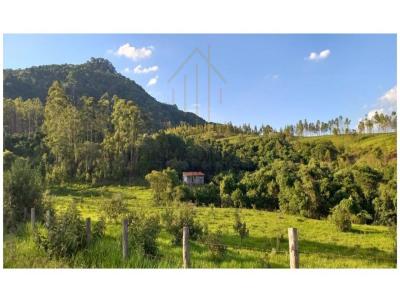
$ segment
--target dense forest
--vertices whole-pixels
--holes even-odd
[[[95,185],[109,182],[120,183],[146,179],[150,181],[166,179],[167,184],[180,177],[182,171],[204,171],[207,185],[189,188],[174,181],[166,198],[224,207],[247,207],[280,211],[317,219],[327,217],[334,207],[345,206],[358,223],[392,224],[396,222],[397,199],[396,194],[396,150],[388,151],[378,146],[368,150],[354,149],[338,146],[329,140],[308,141],[301,138],[313,131],[308,122],[304,132],[286,130],[277,131],[268,126],[263,126],[258,129],[245,125],[238,127],[231,124],[203,124],[195,126],[186,124],[155,131],[146,123],[143,112],[137,102],[106,94],[100,97],[84,96],[76,99],[68,95],[64,86],[57,80],[51,84],[44,103],[36,98],[17,98],[4,100],[4,139],[5,199],[12,208],[12,190],[8,174],[22,157],[39,172],[42,184],[50,184],[68,182],[87,182]],[[369,135],[354,133],[348,130],[348,119],[342,124],[342,117],[333,120],[332,132],[338,136],[359,136],[360,140]],[[378,129],[388,131],[377,120],[371,121]],[[360,160],[367,152],[369,160]],[[157,175],[155,171],[164,171]]]
[[[46,65],[15,70],[5,69],[3,75],[4,98],[9,98],[14,99],[20,97],[24,99],[40,99],[44,104],[46,100],[48,90],[54,81],[59,81],[73,104],[77,106],[82,96],[89,96],[99,99],[103,96],[106,97],[116,95],[125,99],[134,100],[136,106],[140,108],[143,118],[149,130],[156,130],[171,126],[175,126],[183,122],[194,125],[199,124],[204,124],[205,120],[190,112],[184,112],[180,110],[174,105],[170,105],[158,102],[151,96],[140,86],[133,81],[118,73],[113,65],[108,60],[101,58],[91,58],[87,63],[75,65],[70,64],[58,65]]]

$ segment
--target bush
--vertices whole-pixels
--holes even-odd
[[[355,215],[352,215],[352,223],[359,224],[365,224],[373,220],[372,216],[367,212],[368,211],[362,210],[360,212]]]
[[[213,184],[214,183],[211,183],[207,184],[193,187],[192,191],[193,191],[194,198],[193,198],[196,204],[204,204],[208,205],[212,203],[216,204],[220,204],[220,200],[219,191],[218,187]]]
[[[127,206],[123,199],[121,194],[115,194],[110,201],[104,201],[102,204],[101,209],[105,217],[109,220],[115,222],[117,222],[122,219],[122,218],[128,211]]]
[[[175,209],[171,207],[165,209],[162,215],[162,219],[167,231],[173,236],[173,243],[177,245],[181,243],[183,234],[183,227],[185,226],[189,227],[189,231],[190,239],[197,240],[203,233],[203,226],[195,221],[195,210],[193,204],[183,204],[185,205],[180,205]]]
[[[75,203],[71,203],[64,214],[58,217],[51,226],[47,229],[40,228],[35,231],[35,241],[37,245],[48,253],[50,257],[59,258],[67,258],[73,256],[87,245],[86,238],[85,224],[80,215]]]
[[[338,230],[343,232],[350,231],[352,227],[352,223],[351,220],[352,216],[349,207],[349,203],[352,201],[348,199],[343,199],[341,202],[332,209],[330,217],[331,222],[335,225]]]
[[[13,163],[17,157],[14,153],[8,150],[4,150],[3,153],[3,170],[5,171],[11,168],[11,167]]]
[[[178,175],[175,170],[168,168],[161,171],[156,171],[154,170],[150,173],[145,176],[146,181],[149,183],[151,188],[153,192],[153,196],[154,200],[157,205],[161,204],[161,202],[167,203],[171,202],[173,198],[174,188],[179,183],[179,179]]]
[[[247,227],[245,222],[242,222],[239,211],[238,209],[235,213],[235,223],[233,226],[234,231],[240,236],[241,244],[242,244],[243,239],[249,236],[249,231]]]
[[[174,194],[174,200],[178,202],[187,202],[192,200],[193,199],[193,195],[191,190],[190,187],[184,184],[184,185],[175,186],[173,196]]]
[[[129,227],[128,232],[129,242],[129,246],[140,253],[147,255],[156,255],[158,250],[156,242],[158,236],[161,229],[160,225],[159,216],[154,216],[146,217],[142,214],[140,215],[136,213],[131,213],[129,217]]]
[[[97,239],[99,239],[103,237],[105,233],[105,222],[104,218],[100,218],[97,222],[94,223],[92,230],[92,238],[96,240]]]
[[[3,204],[4,226],[5,230],[9,230],[17,225],[17,223],[23,221],[24,209],[25,208],[29,209],[33,207],[35,208],[37,218],[39,219],[43,217],[44,210],[42,203],[42,194],[43,190],[42,185],[42,180],[39,172],[37,169],[33,169],[25,159],[18,158],[13,163],[9,171],[5,172],[4,177],[4,187],[3,196],[4,200]]]
[[[242,208],[245,204],[245,196],[242,191],[242,190],[238,188],[236,189],[235,189],[231,195],[231,198],[233,202],[234,207]]]
[[[205,243],[209,250],[211,254],[211,258],[214,260],[219,261],[223,260],[227,252],[227,246],[223,244],[222,237],[222,232],[223,231],[219,230],[217,232],[213,233],[207,234],[204,238]]]

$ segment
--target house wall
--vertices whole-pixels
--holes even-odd
[[[189,185],[199,185],[204,184],[204,176],[183,176],[183,182]]]

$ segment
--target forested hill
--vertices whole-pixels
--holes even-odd
[[[112,64],[108,60],[100,58],[92,58],[87,63],[76,65],[69,64],[57,65],[46,65],[15,70],[7,69],[4,70],[4,98],[14,98],[21,97],[25,99],[38,97],[43,102],[45,102],[48,90],[52,83],[56,80],[60,81],[63,85],[67,94],[74,100],[78,100],[82,96],[89,96],[98,99],[107,92],[111,98],[114,94],[121,98],[133,100],[149,122],[149,126],[155,130],[171,126],[178,125],[183,122],[193,125],[206,123],[203,119],[192,113],[179,110],[175,105],[170,105],[159,102],[145,91],[140,85],[118,73]]]

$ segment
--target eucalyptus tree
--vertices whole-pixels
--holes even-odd
[[[134,170],[137,159],[137,148],[140,134],[142,130],[143,121],[142,121],[138,107],[131,101],[127,101],[116,97],[114,101],[113,111],[111,117],[112,131],[108,133],[103,142],[103,146],[105,150],[112,158],[110,159],[115,162],[115,166],[111,169],[117,168],[117,171],[112,171],[112,174],[124,174],[125,168],[127,166],[131,176]]]
[[[44,114],[43,130],[45,134],[45,142],[49,149],[55,160],[55,166],[53,170],[55,177],[59,175],[61,177],[68,175],[72,176],[73,172],[78,160],[78,151],[82,129],[81,117],[76,107],[72,105],[64,90],[59,82],[55,81],[49,89]]]

